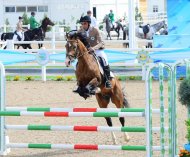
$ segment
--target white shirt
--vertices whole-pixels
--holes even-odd
[[[98,24],[96,18],[92,16],[90,16],[91,20],[91,26],[96,27],[94,28],[98,28]]]

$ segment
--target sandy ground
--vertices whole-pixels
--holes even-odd
[[[66,107],[64,108],[73,107],[98,107],[95,97],[85,100],[76,94],[72,93],[72,90],[75,85],[75,82],[65,82],[49,81],[45,83],[38,81],[27,82],[23,81],[16,82],[12,81],[8,81],[6,87],[6,102],[7,106],[17,106],[40,107]],[[101,144],[112,145],[111,132],[74,132],[52,131],[17,131],[9,130],[7,133],[11,143],[38,143],[71,144]],[[71,157],[103,157],[107,156],[114,157],[142,157],[146,156],[146,152],[124,151],[112,151],[108,150],[104,151],[72,150],[63,150],[31,149],[12,149],[8,156],[9,157],[64,157],[62,156]],[[59,117],[61,118],[23,117],[6,117],[6,124],[15,124],[20,125],[34,124],[64,125],[91,125],[106,126],[106,121],[102,118],[71,118],[67,118]],[[145,108],[145,83],[142,81],[128,81],[126,82],[122,82],[122,86],[126,88],[126,93],[131,107]],[[116,135],[118,140],[118,144],[123,145],[145,145],[146,138],[145,133],[130,133],[131,140],[128,143],[123,140],[123,133],[117,132]],[[178,122],[179,130],[179,147],[183,145],[186,141],[185,137],[186,129],[184,125],[184,121],[187,117],[186,108],[181,105],[178,105],[178,113],[180,113]],[[145,118],[126,118],[126,126],[145,126]],[[159,98],[158,82],[153,82],[153,108],[158,108]],[[154,133],[154,145],[159,145],[160,141],[160,133]],[[159,115],[153,115],[153,125],[159,127]],[[114,126],[120,126],[118,118],[113,118]],[[159,153],[155,153],[154,156],[159,156]],[[167,109],[167,97],[165,103]],[[115,107],[111,103],[109,107]],[[163,95],[168,96],[166,91]]]

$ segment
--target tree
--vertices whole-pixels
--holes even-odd
[[[23,20],[23,25],[28,25],[30,23],[30,19],[26,13],[25,12],[22,16]]]
[[[143,21],[143,18],[140,12],[139,11],[138,7],[136,7],[135,10],[135,21]],[[140,24],[144,23],[142,22],[138,23]]]
[[[6,28],[6,32],[10,32],[10,25],[9,27],[10,24],[8,18],[6,18],[5,21]]]

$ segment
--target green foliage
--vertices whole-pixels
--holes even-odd
[[[99,30],[103,30],[103,23],[100,23],[99,26]]]
[[[13,81],[19,81],[20,80],[20,76],[15,76],[13,79]]]
[[[186,137],[189,142],[190,142],[190,119],[186,120],[185,122],[187,129],[187,133]]]
[[[56,81],[62,81],[63,80],[63,76],[56,76]]]
[[[131,76],[130,75],[129,80],[135,80],[135,76]]]
[[[183,104],[181,105],[184,105],[188,107],[190,107],[189,104],[190,106],[190,78],[186,79],[184,79],[180,84],[178,92],[179,97],[179,101]]]
[[[143,21],[143,18],[140,12],[139,11],[138,7],[136,7],[135,10],[135,21]],[[142,22],[138,23],[140,24],[144,23]]]
[[[64,30],[65,32],[69,32],[71,29],[71,27],[69,26],[64,26]]]
[[[35,79],[31,76],[26,76],[25,80],[28,81],[33,81]]]
[[[66,76],[66,80],[69,81],[73,80],[72,79],[72,76]]]
[[[5,24],[7,27],[6,28],[6,32],[10,32],[11,30],[10,26],[9,28],[10,24],[8,18],[5,19]]]
[[[23,25],[28,25],[30,23],[30,19],[26,13],[25,12],[22,16],[23,20]]]

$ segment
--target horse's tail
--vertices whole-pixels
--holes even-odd
[[[4,40],[5,33],[2,33],[1,38],[1,40]]]
[[[123,98],[123,104],[124,108],[129,108],[130,106],[125,93],[125,88],[122,88]]]

